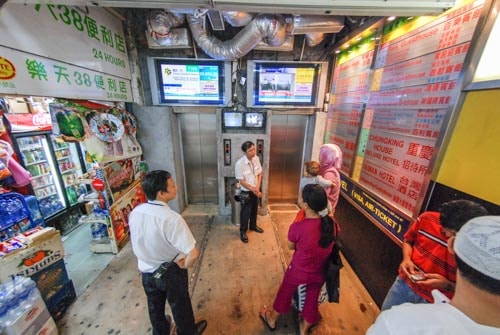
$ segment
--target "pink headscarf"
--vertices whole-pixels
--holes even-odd
[[[328,180],[332,181],[337,187],[333,187],[325,188],[326,193],[329,200],[334,211],[337,204],[340,193],[340,174],[338,170],[340,170],[342,163],[342,152],[339,146],[335,144],[325,144],[320,147],[319,159],[320,165],[320,172],[321,176]]]
[[[340,170],[342,163],[342,152],[339,146],[335,144],[325,144],[320,147],[319,161],[321,166],[320,169],[321,176],[327,170],[333,167],[338,170]]]

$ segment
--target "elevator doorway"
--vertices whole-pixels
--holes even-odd
[[[178,114],[180,127],[186,191],[186,198],[187,204],[218,204],[218,183],[216,141],[216,114]]]
[[[307,123],[307,115],[280,115],[272,114],[272,120],[270,142],[270,148],[268,200],[270,204],[275,203],[296,203],[299,189],[299,185],[302,174],[302,163],[303,151],[305,140],[305,134]]]

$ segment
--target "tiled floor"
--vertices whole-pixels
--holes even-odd
[[[258,317],[259,310],[263,304],[271,305],[292,252],[286,248],[286,232],[297,211],[292,208],[270,208],[269,215],[258,216],[258,224],[266,231],[262,234],[249,232],[249,244],[243,244],[239,239],[239,228],[231,223],[230,217],[211,215],[212,207],[190,207],[183,215],[191,229],[201,251],[201,257],[195,268],[190,270],[190,291],[196,319],[208,319],[208,327],[204,334],[241,335],[265,334],[269,332]],[[71,257],[80,257],[77,251],[67,251],[70,276],[80,288],[79,296],[58,324],[61,335],[84,335],[151,334],[146,302],[135,258],[129,243],[116,255],[88,255],[94,270],[79,271],[86,265],[71,265]],[[317,335],[352,335],[363,334],[379,313],[378,309],[346,261],[341,274],[341,304],[320,304],[321,321],[311,334]],[[298,314],[292,312],[280,317],[275,335],[297,334]],[[104,265],[111,258],[108,266],[95,278],[93,271]],[[90,236],[90,227],[83,227],[80,233]],[[78,248],[85,248],[85,243]],[[75,279],[81,275],[82,279]]]
[[[106,267],[115,255],[111,253],[93,253],[90,249],[89,245],[92,240],[92,236],[89,224],[83,224],[62,238],[65,254],[65,263],[68,274],[74,285],[77,297],[81,295],[92,283],[97,277]]]

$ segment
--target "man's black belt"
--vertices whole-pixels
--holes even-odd
[[[248,191],[241,190],[241,193],[250,193],[252,192]]]

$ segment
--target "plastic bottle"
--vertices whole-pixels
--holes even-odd
[[[235,191],[234,200],[239,202],[240,201],[241,193],[241,186],[239,182],[236,182],[235,185]]]
[[[40,293],[37,287],[35,282],[32,279],[28,277],[24,277],[23,283],[22,283],[25,288],[27,292],[26,302],[25,306],[27,310],[28,309],[32,307],[40,295]]]
[[[7,325],[8,317],[8,313],[6,304],[2,301],[0,299],[0,334],[3,334],[3,330]]]
[[[19,299],[16,294],[12,286],[6,292],[6,302],[8,313],[8,318],[7,323],[11,322],[12,323],[13,323],[21,316],[23,311],[22,310],[19,303]]]
[[[105,207],[105,200],[103,195],[102,192],[98,192],[98,201],[100,208],[104,209]]]
[[[91,225],[91,231],[93,239],[94,240],[96,241],[101,239],[102,237],[101,223],[99,222],[92,222]]]
[[[2,332],[5,327],[6,327],[8,319],[8,311],[5,297],[5,293],[3,291],[3,285],[0,285],[0,334],[4,334]]]
[[[87,188],[85,184],[80,184],[79,188],[78,189],[78,193],[79,197],[81,195],[86,195],[87,193]]]
[[[73,186],[68,186],[66,190],[67,190],[67,193],[68,199],[71,205],[76,203],[78,198],[78,196]]]
[[[14,291],[17,296],[18,300],[19,306],[22,312],[30,308],[31,306],[28,300],[29,294],[30,293],[28,287],[24,286],[25,278],[23,277],[15,277],[14,282]]]

